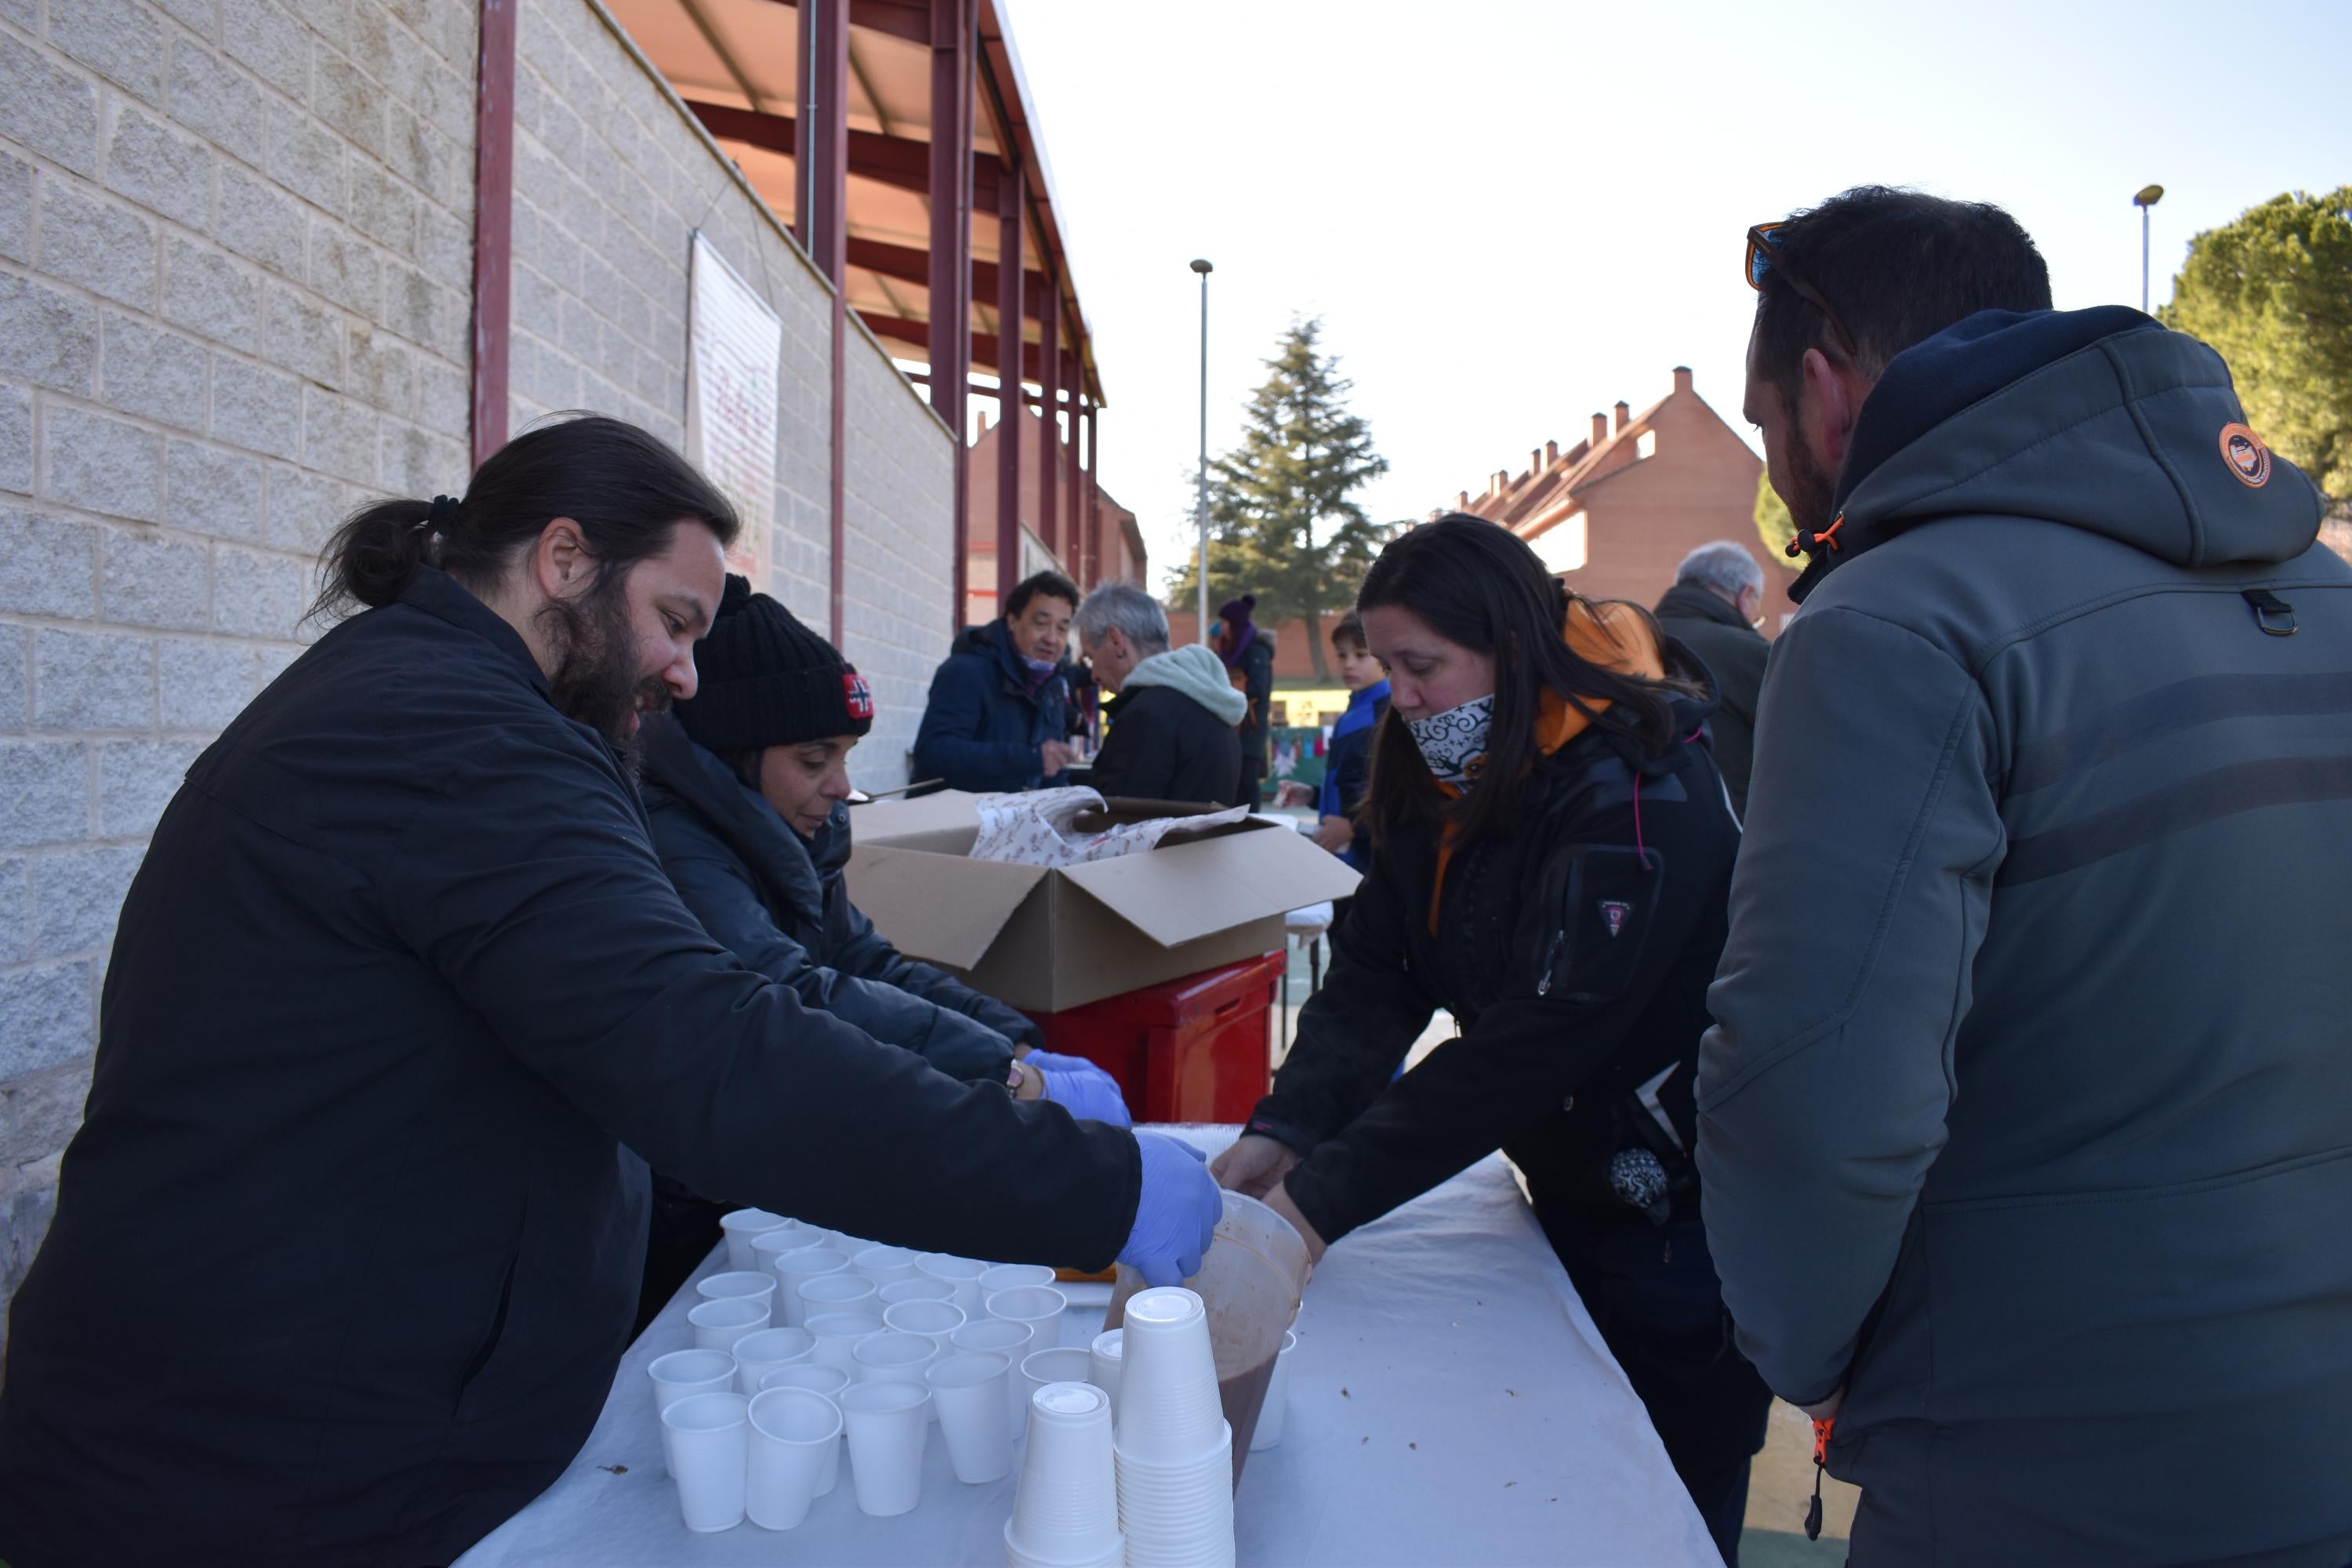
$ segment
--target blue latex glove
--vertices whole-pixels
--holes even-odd
[[[1063,1106],[1074,1117],[1097,1120],[1121,1127],[1131,1126],[1132,1120],[1116,1080],[1101,1068],[1079,1058],[1054,1058],[1055,1062],[1072,1062],[1070,1068],[1041,1065],[1040,1058],[1049,1054],[1034,1052],[1023,1059],[1024,1066],[1036,1069],[1044,1080],[1044,1096]]]
[[[1033,1048],[1019,1059],[1040,1069],[1071,1071],[1081,1070],[1103,1071],[1097,1063],[1084,1057],[1053,1052],[1039,1048]]]
[[[1141,1176],[1136,1219],[1118,1261],[1135,1268],[1151,1286],[1174,1286],[1198,1271],[1223,1208],[1223,1193],[1207,1170],[1204,1153],[1185,1142],[1160,1133],[1142,1131],[1134,1134],[1141,1159]]]

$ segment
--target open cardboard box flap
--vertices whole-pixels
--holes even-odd
[[[1239,824],[1202,837],[1163,843],[1154,850],[1066,868],[1064,878],[1165,947],[1177,945],[1246,922],[1353,893],[1359,874],[1299,834],[1269,825]]]
[[[969,858],[979,827],[973,795],[946,792],[919,799],[859,805],[853,814],[856,849],[849,869],[853,895],[887,937],[905,953],[962,971],[974,984],[1019,1006],[1057,1010],[1280,947],[1282,912],[1353,892],[1358,875],[1297,833],[1268,821],[1249,821],[1166,838],[1154,850],[1057,869]],[[1079,829],[1098,831],[1109,823],[1212,813],[1214,807],[1117,798],[1104,816],[1081,819]]]
[[[853,891],[860,907],[876,919],[893,945],[910,955],[965,970],[975,968],[1017,910],[1052,873],[1041,867],[968,859],[960,852],[952,887],[943,884],[938,853],[904,842],[855,847]]]

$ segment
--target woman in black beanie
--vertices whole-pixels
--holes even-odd
[[[640,733],[644,791],[656,847],[682,900],[715,941],[815,1006],[961,1080],[1003,1082],[1020,1098],[1054,1098],[1076,1116],[1129,1123],[1115,1081],[1086,1060],[1042,1053],[1038,1027],[1018,1011],[898,952],[850,900],[843,874],[851,848],[847,757],[874,722],[870,687],[829,643],[742,577],[730,574],[710,630],[696,647],[698,691],[667,715],[647,715]],[[717,1220],[729,1205],[709,1201],[656,1175],[655,1219],[640,1308],[641,1321],[656,1312],[720,1237]]]

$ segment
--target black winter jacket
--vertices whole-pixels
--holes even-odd
[[[658,714],[645,722],[643,788],[656,848],[681,899],[712,937],[751,967],[795,990],[807,1006],[831,1014],[882,1042],[913,1051],[948,1075],[971,1082],[1005,1082],[1013,1044],[1044,1045],[1037,1026],[1018,1011],[962,984],[945,972],[900,954],[849,899],[844,874],[852,847],[850,810],[839,804],[814,842],[802,839],[759,794],[741,784],[719,758],[691,740],[672,716]]]
[[[1666,1071],[1658,1095],[1683,1151],[1695,1143],[1692,1085],[1698,1039],[1709,1023],[1704,997],[1726,934],[1726,898],[1739,836],[1708,753],[1693,741],[1637,764],[1609,734],[1591,730],[1573,740],[1529,785],[1523,825],[1511,839],[1456,851],[1445,874],[1434,934],[1428,916],[1438,857],[1433,831],[1377,850],[1349,919],[1334,931],[1330,977],[1300,1015],[1297,1042],[1249,1125],[1305,1154],[1285,1183],[1290,1197],[1328,1243],[1407,1202],[1499,1148],[1521,1166],[1547,1208],[1610,1222],[1636,1216],[1610,1190],[1606,1170],[1617,1150],[1664,1138],[1643,1129],[1634,1090]],[[1462,1032],[1400,1079],[1391,1076],[1438,1006],[1452,1012]],[[1696,731],[1703,707],[1678,701],[1678,733]],[[1695,1194],[1685,1189],[1676,1209],[1696,1215]]]
[[[1711,750],[1735,808],[1744,816],[1754,745],[1755,716],[1770,644],[1756,632],[1731,604],[1701,586],[1677,584],[1660,599],[1654,613],[1662,629],[1681,642],[1705,663],[1717,688],[1717,703],[1708,719]]]
[[[1242,804],[1242,750],[1238,731],[1177,688],[1139,685],[1104,705],[1111,726],[1088,782],[1106,795],[1232,805]]]
[[[65,1153],[56,1222],[15,1300],[0,1410],[0,1556],[16,1568],[154,1563],[400,1568],[448,1562],[551,1483],[577,1451],[606,1398],[630,1323],[646,1215],[645,1157],[707,1189],[918,1248],[1101,1267],[1131,1227],[1140,1163],[1129,1133],[949,1078],[816,1012],[721,950],[677,899],[654,852],[636,791],[599,736],[561,714],[522,640],[452,578],[425,568],[396,604],[354,616],[306,652],[196,762],[158,826],[121,913],[85,1122]]]
[[[1070,689],[1066,664],[1033,692],[1027,685],[1025,664],[1012,644],[1003,619],[965,629],[934,675],[913,752],[918,778],[943,780],[951,788],[978,794],[1018,791],[1062,783],[1061,774],[1044,775],[1040,750],[1045,741],[1065,741],[1070,733]]]
[[[1270,701],[1274,680],[1276,639],[1274,632],[1261,626],[1234,668],[1244,678],[1240,685],[1250,705],[1238,731],[1243,772],[1240,780],[1245,784],[1265,777],[1269,770]]]

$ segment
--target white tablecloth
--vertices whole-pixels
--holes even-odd
[[[1604,1346],[1503,1162],[1496,1156],[1345,1240],[1318,1268],[1298,1321],[1283,1442],[1250,1456],[1235,1503],[1239,1562],[1246,1567],[1584,1564],[1596,1568],[1677,1568],[1719,1562],[1637,1398]],[[662,1470],[658,1431],[644,1368],[656,1355],[688,1345],[691,1282],[626,1353],[604,1411],[576,1460],[545,1493],[459,1560],[458,1568],[654,1568],[657,1565],[812,1564],[892,1568],[1000,1565],[1014,1479],[976,1487],[956,1482],[936,1431],[928,1447],[922,1502],[911,1514],[878,1520],[858,1512],[845,1455],[840,1483],[794,1531],[771,1532],[748,1524],[711,1536],[687,1532]],[[1066,1315],[1064,1343],[1085,1344],[1099,1328],[1104,1289]],[[1233,1128],[1181,1130],[1212,1151],[1231,1141]]]

